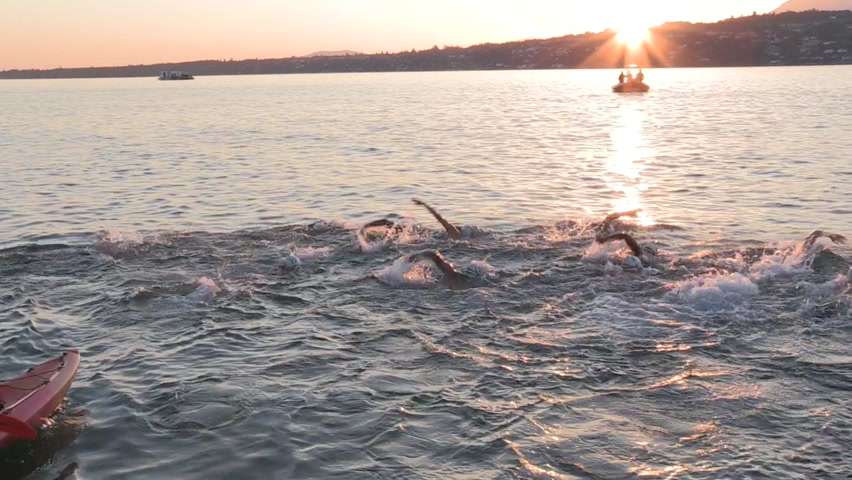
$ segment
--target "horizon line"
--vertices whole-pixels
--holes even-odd
[[[346,48],[338,50],[326,50],[316,51],[309,54],[262,58],[244,58],[236,60],[232,58],[227,60],[223,59],[203,59],[159,62],[155,63],[139,63],[135,64],[88,66],[33,68],[12,68],[0,70],[0,73],[16,72],[65,70],[102,69],[166,65],[176,65],[189,63],[210,62],[235,62],[267,60],[278,60],[302,58],[310,58],[320,53],[327,52],[331,53],[336,52],[354,51]],[[580,33],[567,33],[559,36],[542,38],[538,37],[529,37],[496,43],[501,44],[539,40],[546,40],[571,36],[597,35],[616,30],[611,27],[595,32],[587,31]],[[754,15],[741,15],[737,17],[733,16],[713,22],[668,21],[648,28],[649,31],[671,24],[681,24],[700,25],[720,23],[736,18],[750,17]],[[418,49],[402,50],[394,52],[373,52],[369,53],[359,52],[339,56],[348,56],[394,55],[428,50],[437,47],[435,46],[425,49]],[[444,45],[441,50],[448,48],[468,48],[495,43],[491,41],[486,41],[465,46],[451,45]],[[757,16],[774,15],[774,11],[760,14]],[[781,12],[785,13],[798,13],[796,12]]]

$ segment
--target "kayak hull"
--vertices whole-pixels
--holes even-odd
[[[55,358],[29,369],[26,373],[14,378],[0,382],[0,414],[25,423],[36,429],[40,426],[42,420],[48,417],[56,410],[70,388],[79,365],[80,357],[78,350],[70,350]],[[14,442],[18,437],[4,431],[0,427],[0,449],[4,448]]]

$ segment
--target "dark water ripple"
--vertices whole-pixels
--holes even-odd
[[[826,68],[657,70],[649,96],[613,96],[608,71],[473,72],[217,77],[172,86],[143,79],[11,82],[0,87],[7,118],[27,118],[2,131],[4,169],[0,188],[0,378],[15,374],[66,348],[80,348],[84,359],[66,405],[36,443],[22,443],[0,454],[0,478],[54,479],[64,469],[81,479],[244,478],[525,478],[547,479],[688,478],[846,478],[850,473],[852,300],[846,278],[799,266],[793,242],[817,227],[850,235],[848,199],[851,116],[842,107],[849,97],[848,66]],[[443,213],[489,230],[474,241],[448,243],[429,229],[412,229],[388,246],[362,252],[351,225],[384,216],[423,223],[423,212],[406,202],[412,195],[434,200]],[[643,206],[639,241],[657,241],[662,257],[640,275],[618,267],[623,250],[590,248],[589,218]],[[423,270],[405,271],[396,261],[408,252],[437,247],[458,266],[480,261],[493,268],[489,280],[466,290],[439,288]],[[303,261],[298,271],[281,271],[277,265],[292,251]],[[182,119],[164,129],[162,104]],[[831,249],[849,259],[852,250],[832,244]]]
[[[100,234],[83,245],[58,243],[21,246],[0,251],[0,296],[4,304],[0,329],[4,373],[12,374],[60,349],[80,347],[84,359],[67,404],[38,443],[15,446],[0,456],[0,466],[14,477],[49,478],[76,461],[78,478],[841,478],[852,469],[847,453],[852,427],[849,295],[832,291],[833,277],[782,265],[784,257],[753,255],[733,242],[668,248],[654,269],[635,275],[605,262],[617,260],[618,248],[602,255],[589,250],[589,233],[569,223],[494,232],[469,242],[448,243],[426,231],[369,254],[359,252],[352,230],[335,226],[327,230],[298,226],[219,233]],[[436,287],[420,276],[396,283],[394,261],[407,252],[438,247],[457,265],[485,259],[495,269],[485,286],[459,290]],[[661,245],[681,245],[682,231],[648,228],[638,234]],[[303,259],[300,270],[285,273],[276,265],[291,250]]]

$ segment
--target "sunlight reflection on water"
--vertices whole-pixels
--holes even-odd
[[[637,217],[640,224],[645,226],[652,225],[656,223],[647,210],[642,200],[642,194],[651,187],[646,171],[646,164],[655,154],[653,149],[647,145],[643,133],[643,124],[644,114],[632,104],[627,104],[622,107],[620,116],[610,135],[612,146],[612,152],[610,156],[605,162],[606,174],[604,178],[610,188],[619,194],[611,200],[613,211],[617,212],[638,209],[643,209]]]

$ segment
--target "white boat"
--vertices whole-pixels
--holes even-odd
[[[195,78],[191,74],[181,71],[161,71],[160,73],[159,80],[192,80]]]

